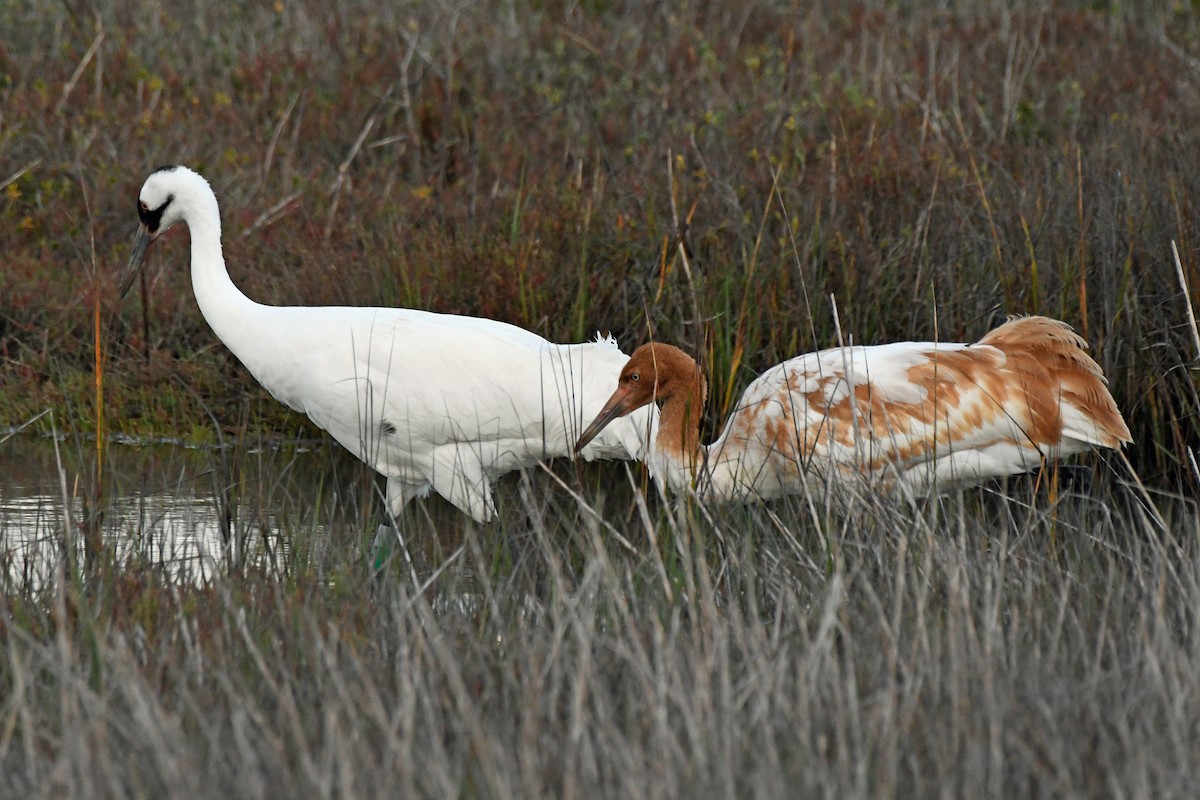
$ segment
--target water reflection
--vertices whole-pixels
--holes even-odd
[[[0,430],[0,592],[51,586],[62,564],[68,541],[83,559],[87,514],[96,507],[104,510],[97,529],[105,559],[137,568],[159,569],[178,581],[204,582],[235,567],[258,567],[273,573],[308,571],[319,578],[334,574],[338,562],[355,559],[371,564],[370,546],[382,511],[383,481],[348,452],[328,441],[253,446],[243,442],[230,450],[189,448],[175,443],[109,445],[102,480],[95,480],[95,442],[73,437],[58,443],[31,435],[4,439]],[[560,459],[553,477],[538,469],[503,477],[494,487],[502,518],[481,528],[436,495],[409,505],[403,521],[404,544],[391,546],[392,564],[419,585],[436,575],[447,576],[464,562],[469,533],[478,535],[474,545],[486,565],[506,561],[523,562],[541,541],[571,541],[579,532],[574,491],[559,489],[578,480],[577,465]],[[614,507],[629,507],[626,497],[638,491],[629,481],[618,481],[605,490]],[[599,463],[579,467],[591,494],[611,465]],[[457,575],[458,583],[472,584],[470,575]],[[469,591],[453,602],[473,602]]]
[[[222,452],[166,445],[110,447],[106,456],[105,497],[94,497],[95,442],[61,441],[57,455],[52,441],[19,436],[0,443],[0,578],[6,587],[45,587],[51,580],[69,541],[82,557],[86,514],[97,506],[105,511],[97,528],[107,556],[123,563],[134,560],[166,570],[175,579],[200,582],[229,567],[231,558],[243,563],[272,566],[280,545],[277,514],[268,504],[296,494],[289,481],[297,454],[268,455],[269,467],[254,471],[271,475],[265,492],[242,492],[232,505],[220,502],[215,493],[230,481]],[[312,519],[302,522],[318,545],[328,537],[328,524]],[[237,482],[256,483],[244,477],[248,465],[240,464]],[[250,454],[251,467],[261,467],[262,455]]]

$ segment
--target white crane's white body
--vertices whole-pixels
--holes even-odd
[[[558,345],[519,327],[491,320],[406,309],[357,307],[275,307],[252,302],[232,283],[223,260],[217,200],[205,179],[184,167],[153,172],[141,191],[140,206],[145,236],[129,265],[131,275],[148,240],[177,221],[187,222],[191,235],[192,283],[201,312],[219,338],[274,397],[305,415],[387,479],[388,510],[396,517],[408,501],[432,489],[480,523],[493,518],[491,478],[551,457],[569,455],[580,432],[602,407],[627,358],[610,338],[582,344]],[[586,458],[644,459],[657,422],[656,408],[623,420],[581,453]]]

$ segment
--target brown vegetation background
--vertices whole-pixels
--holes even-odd
[[[1150,475],[1174,472],[1197,445],[1197,345],[1169,243],[1177,241],[1188,286],[1200,287],[1195,231],[1200,110],[1200,24],[1188,6],[1139,13],[1099,4],[1090,11],[974,2],[957,11],[862,4],[580,3],[388,4],[343,1],[260,4],[117,3],[94,12],[79,4],[4,4],[0,20],[0,383],[10,425],[54,406],[64,427],[92,428],[93,290],[117,319],[106,329],[108,421],[114,431],[212,437],[209,408],[223,427],[237,424],[261,392],[215,340],[192,300],[182,231],[156,245],[146,340],[137,295],[117,307],[113,285],[133,234],[135,195],[151,167],[187,163],[210,179],[222,204],[226,255],[235,281],[256,300],[281,304],[400,305],[504,319],[563,342],[610,330],[630,349],[654,334],[698,351],[714,376],[714,424],[752,376],[786,357],[835,343],[831,295],[844,333],[865,344],[913,338],[975,339],[1008,313],[1041,313],[1067,320],[1090,340],[1137,439],[1133,460]],[[284,432],[303,423],[266,402],[254,403],[251,423]]]

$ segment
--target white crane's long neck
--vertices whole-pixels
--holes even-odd
[[[221,225],[216,200],[212,197],[210,205],[199,208],[197,213],[189,215],[187,221],[191,238],[191,273],[194,292],[201,312],[218,337],[245,363],[247,354],[239,351],[253,340],[253,333],[249,329],[247,315],[259,306],[244,295],[233,283],[226,268],[221,245]]]

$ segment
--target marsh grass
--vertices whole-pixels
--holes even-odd
[[[1187,7],[1077,10],[973,2],[959,9],[834,4],[802,11],[773,4],[393,4],[296,2],[257,7],[26,3],[1,6],[0,86],[0,416],[66,432],[57,578],[8,581],[0,605],[0,794],[13,796],[844,797],[1191,797],[1200,759],[1197,512],[1196,231],[1200,18]],[[499,483],[500,521],[480,529],[436,499],[414,504],[402,521],[409,553],[375,572],[364,550],[379,515],[378,486],[347,453],[275,447],[315,435],[263,392],[214,340],[190,296],[183,235],[156,244],[145,314],[131,301],[103,329],[103,415],[95,394],[95,285],[126,258],[137,190],[152,165],[184,161],[210,178],[222,203],[226,255],[235,281],[261,302],[408,306],[504,319],[564,342],[611,329],[628,349],[652,336],[694,349],[713,382],[706,432],[715,431],[752,375],[787,357],[837,342],[836,327],[857,342],[976,339],[1007,313],[1044,313],[1070,321],[1090,340],[1136,439],[1124,455],[1089,459],[1095,480],[1077,488],[1027,476],[913,507],[865,495],[836,510],[819,494],[757,507],[716,510],[660,499],[638,467],[553,465]],[[213,446],[201,467],[167,460],[154,480],[211,484],[228,551],[217,572],[182,581],[153,554],[73,546],[84,498],[100,543],[147,539],[120,511],[145,490],[96,465],[98,421],[119,435],[169,435]]]
[[[0,755],[4,793],[23,796],[611,796],[1188,796],[1197,766],[1197,510],[1195,500],[1146,493],[1117,468],[1104,469],[1087,492],[1062,492],[1052,501],[1031,477],[913,507],[866,499],[844,512],[802,499],[762,507],[713,510],[661,499],[608,477],[594,496],[571,475],[534,471],[501,483],[501,520],[486,529],[467,524],[444,504],[416,508],[404,519],[420,584],[400,565],[374,572],[353,503],[331,514],[339,523],[319,531],[305,520],[317,497],[352,496],[354,485],[291,497],[283,476],[272,507],[295,520],[274,557],[198,583],[181,582],[151,563],[97,563],[51,587],[10,587],[4,596]]]

